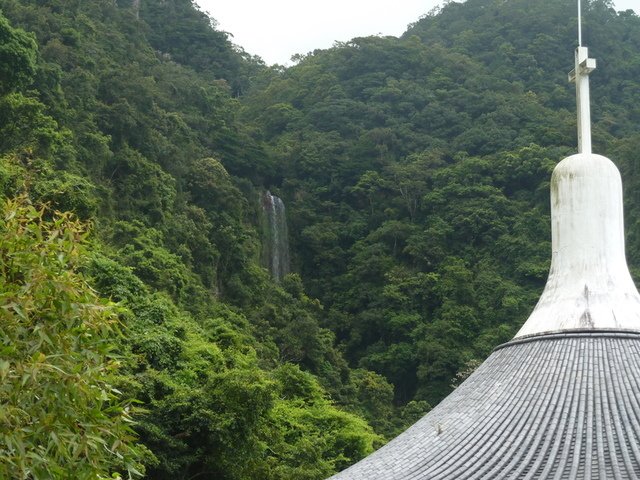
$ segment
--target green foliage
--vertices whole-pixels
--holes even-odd
[[[0,116],[3,120],[0,130],[0,153],[21,153],[25,152],[29,154],[35,153],[39,155],[49,155],[58,151],[64,142],[64,132],[60,132],[57,124],[54,119],[45,114],[45,106],[36,99],[26,97],[19,93],[12,93],[0,98]]]
[[[96,257],[89,270],[96,285],[102,293],[124,300],[129,309],[124,321],[128,326],[126,349],[130,376],[123,379],[123,389],[143,401],[149,412],[139,419],[138,431],[143,442],[155,454],[155,461],[147,467],[152,478],[190,478],[194,475],[205,474],[227,479],[261,478],[270,479],[286,479],[305,471],[306,478],[323,478],[345,465],[368,454],[378,438],[361,419],[337,409],[328,399],[325,391],[314,376],[292,365],[286,365],[269,372],[260,367],[254,346],[260,347],[248,334],[246,320],[220,306],[217,315],[198,325],[188,314],[180,311],[166,295],[150,294],[130,270],[102,257]]]
[[[192,0],[181,0],[173,2],[165,2],[153,0],[141,3],[140,16],[149,26],[149,41],[153,47],[172,58],[179,63],[191,66],[198,71],[213,75],[217,78],[224,78],[236,85],[240,86],[239,72],[242,59],[234,52],[227,33],[215,29],[216,21],[205,13],[199,10]],[[172,18],[172,22],[166,22],[167,18]]]
[[[32,82],[36,71],[36,58],[37,46],[34,38],[22,30],[13,28],[5,17],[0,17],[0,95],[4,95],[17,89],[26,87]]]
[[[393,384],[395,404],[425,401],[434,404],[450,391],[451,379],[472,359],[485,358],[496,345],[509,339],[530,312],[543,286],[549,266],[548,180],[554,164],[572,151],[567,147],[575,142],[574,94],[563,73],[573,65],[571,47],[575,38],[575,5],[568,1],[470,0],[461,4],[452,2],[418,20],[401,38],[361,37],[300,58],[298,64],[273,76],[265,88],[250,92],[243,102],[243,118],[260,130],[271,154],[280,160],[278,175],[289,214],[295,258],[310,295],[319,298],[328,313],[327,323],[352,366],[376,371]],[[603,154],[619,146],[618,161],[627,172],[635,172],[628,147],[633,143],[629,119],[637,113],[627,85],[637,84],[638,16],[614,11],[607,2],[596,0],[585,7],[585,33],[608,63],[594,78],[594,135]],[[627,204],[636,204],[632,186]]]
[[[392,385],[383,376],[367,370],[361,369],[355,369],[350,376],[355,389],[356,410],[362,417],[367,419],[370,424],[378,431],[388,434],[392,433],[391,427],[394,413],[392,403],[394,394]]]
[[[151,478],[190,478],[204,475],[230,479],[322,478],[369,453],[378,438],[365,421],[331,403],[328,391],[347,403],[349,370],[330,331],[320,326],[320,304],[306,295],[300,278],[293,276],[284,281],[285,290],[272,284],[258,264],[257,199],[259,188],[235,175],[243,172],[256,182],[266,164],[259,147],[236,119],[238,106],[224,82],[209,83],[211,70],[226,65],[216,76],[237,75],[229,79],[236,93],[250,82],[239,74],[256,68],[255,61],[231,51],[224,33],[213,31],[188,1],[176,6],[174,25],[153,18],[164,6],[144,1],[140,23],[130,15],[132,6],[87,2],[49,4],[6,0],[0,6],[14,21],[36,31],[40,48],[34,80],[37,96],[17,80],[0,102],[5,119],[0,176],[5,194],[28,188],[34,197],[93,220],[100,239],[85,270],[99,294],[121,303],[118,312],[127,334],[116,342],[123,369],[103,377],[105,405],[113,400],[109,384],[143,402],[147,413],[136,418],[135,430],[150,453],[143,459]],[[155,54],[144,35],[147,20],[154,31],[150,38],[157,48],[168,39],[162,29],[197,27],[190,38],[180,35],[187,45],[225,48],[226,60],[205,55],[198,59],[175,44],[171,54],[188,66]],[[124,440],[92,458],[99,464],[111,449],[121,448],[124,458],[103,460],[105,472],[124,471],[131,460]],[[120,431],[118,422],[126,404],[112,404],[115,437]],[[287,357],[313,373],[281,365]],[[67,419],[51,409],[50,423]],[[80,471],[61,476],[84,478]],[[17,454],[15,462],[27,461]]]
[[[121,303],[120,318],[128,333],[117,344],[122,364],[116,387],[143,402],[148,414],[136,418],[136,430],[151,453],[145,460],[150,478],[322,479],[362,457],[428,411],[495,346],[510,339],[536,302],[549,268],[548,178],[553,167],[575,141],[574,93],[566,81],[575,34],[575,5],[568,0],[472,0],[447,4],[417,21],[403,37],[361,37],[300,58],[294,68],[269,67],[236,47],[192,1],[0,0],[0,24],[0,187],[6,197],[28,190],[33,198],[94,222],[97,239],[85,270],[99,294]],[[593,74],[595,148],[618,161],[625,179],[629,259],[638,271],[638,152],[640,23],[636,14],[615,12],[607,0],[592,0],[585,7],[585,33],[606,63]],[[293,273],[274,286],[260,262],[260,194],[270,188],[286,202]],[[105,462],[105,471],[124,471],[122,464]]]
[[[86,253],[86,227],[68,214],[53,214],[44,208],[38,209],[28,203],[25,197],[2,201],[2,224],[0,230],[0,269],[2,329],[0,333],[0,432],[0,476],[4,478],[76,478],[80,479],[109,478],[118,471],[131,476],[141,476],[140,455],[131,426],[133,411],[131,402],[122,399],[114,384],[119,362],[112,352],[119,329],[115,306],[100,299],[77,271]]]
[[[0,157],[0,189],[3,197],[12,197],[18,194],[23,186],[24,182],[24,170],[21,160],[14,155],[4,155]]]
[[[43,165],[38,173],[38,179],[34,183],[32,191],[33,195],[40,201],[49,203],[58,210],[74,212],[80,219],[87,220],[93,217],[97,210],[97,200],[94,192],[95,188],[86,178],[63,170],[54,170],[47,165]]]
[[[278,379],[282,398],[276,403],[272,415],[274,437],[270,443],[272,454],[268,460],[271,467],[268,478],[281,480],[290,479],[321,479],[345,468],[356,460],[372,452],[374,446],[378,446],[381,439],[373,433],[363,420],[351,414],[337,410],[323,397],[320,387],[312,376],[291,365],[284,365],[274,373]],[[331,435],[327,435],[327,430],[331,431]]]
[[[167,211],[170,211],[176,195],[174,178],[165,172],[155,163],[148,160],[137,152],[125,147],[114,156],[110,165],[113,169],[111,177],[114,187],[117,209],[134,217],[142,216],[148,223],[153,224],[163,221]]]

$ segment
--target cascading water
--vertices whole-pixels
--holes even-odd
[[[272,277],[276,282],[280,282],[285,275],[289,273],[290,269],[290,264],[288,238],[285,209],[283,201],[278,197],[267,191],[262,195],[262,206],[264,218],[263,263],[268,269]]]

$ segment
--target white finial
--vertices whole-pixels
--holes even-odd
[[[576,82],[577,110],[578,138],[578,153],[591,153],[591,132],[590,109],[589,75],[596,67],[596,60],[588,57],[588,48],[582,46],[581,9],[581,0],[578,0],[578,46],[575,53],[575,68],[569,74],[569,82]]]
[[[556,167],[551,178],[551,202],[552,258],[549,276],[543,293],[535,309],[516,337],[559,331],[606,329],[640,330],[640,296],[629,273],[625,257],[622,191],[620,174],[614,164],[604,156],[582,153],[565,158]]]

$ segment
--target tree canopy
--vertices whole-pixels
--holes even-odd
[[[453,389],[496,346],[510,339],[531,311],[544,285],[550,261],[549,178],[555,163],[576,149],[574,93],[565,73],[572,68],[576,19],[572,0],[471,0],[449,3],[417,20],[402,37],[362,37],[302,56],[289,68],[269,67],[237,46],[191,0],[77,1],[0,0],[0,181],[4,210],[0,243],[3,283],[0,433],[1,476],[86,478],[140,472],[153,479],[322,479],[360,459],[419,418]],[[592,75],[594,149],[616,160],[624,176],[629,258],[633,272],[640,267],[638,174],[640,46],[640,18],[632,12],[616,12],[608,0],[590,0],[585,7],[585,35],[600,66]],[[266,189],[282,198],[287,208],[293,273],[274,283],[261,260],[264,214],[261,199]],[[69,370],[85,380],[71,383]],[[74,398],[78,422],[70,421]]]

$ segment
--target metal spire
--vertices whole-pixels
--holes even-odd
[[[578,46],[582,47],[582,34],[581,15],[581,0],[578,0]]]
[[[569,74],[569,81],[576,83],[577,109],[578,141],[578,153],[591,153],[591,132],[590,109],[589,75],[596,67],[596,60],[588,57],[588,48],[582,46],[581,5],[581,0],[578,0],[578,46],[575,53],[575,68]]]

